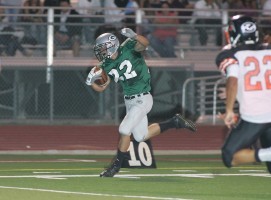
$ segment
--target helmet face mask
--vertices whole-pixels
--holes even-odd
[[[94,51],[95,55],[100,62],[107,58],[109,58],[115,53],[116,53],[119,47],[119,41],[117,37],[113,34],[111,33],[105,33],[101,35],[96,39],[94,47]]]
[[[235,46],[239,44],[253,44],[258,42],[259,40],[259,35],[257,26],[254,20],[250,17],[242,15],[237,15],[232,17],[229,23],[228,29],[229,41],[233,46]]]

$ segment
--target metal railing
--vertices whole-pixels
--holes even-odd
[[[222,121],[219,117],[219,113],[224,113],[226,106],[225,102],[226,100],[226,92],[225,88],[226,78],[220,75],[213,75],[211,76],[198,77],[189,78],[184,82],[182,92],[183,96],[182,97],[182,107],[186,109],[186,110],[183,110],[183,114],[185,117],[188,111],[194,115],[198,116],[198,122],[201,123],[211,124],[215,125]],[[234,107],[235,110],[238,114],[238,104],[236,100]],[[191,103],[192,100],[192,105]]]
[[[198,116],[199,119],[205,118],[204,120],[210,116],[215,115],[217,114],[212,111],[217,110],[216,97],[214,96],[216,93],[217,85],[216,83],[222,79],[222,75],[216,75],[214,76],[197,77],[189,78],[184,82],[182,92],[182,107],[186,109],[183,110],[183,115],[186,116],[187,111],[193,114],[194,115]]]

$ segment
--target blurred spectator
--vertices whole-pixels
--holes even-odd
[[[271,44],[271,32],[270,32],[268,34],[267,32],[264,36],[263,41],[265,43]]]
[[[108,24],[115,24],[117,26],[122,26],[122,21],[125,17],[125,15],[123,11],[115,4],[113,0],[104,0],[104,5],[105,9],[104,11],[105,19],[105,23]]]
[[[44,4],[43,2],[44,7],[51,7],[56,8],[54,7],[59,7],[60,3],[60,0],[44,0]],[[44,13],[47,13],[47,9],[44,9]],[[67,1],[70,3],[70,0]],[[56,11],[55,9],[54,11]]]
[[[20,8],[23,4],[23,1],[25,0],[2,0],[1,3],[2,5],[10,7],[6,9],[5,10],[5,14],[6,14],[8,18],[8,22],[12,23],[16,23],[18,20],[18,15],[20,12],[21,11]],[[15,26],[17,25],[11,24],[11,26]]]
[[[121,8],[127,7],[126,6],[129,0],[114,0],[114,4],[118,7]]]
[[[26,22],[30,25],[24,25],[25,33],[25,35],[22,41],[22,43],[27,43],[32,44],[34,45],[38,43],[41,44],[45,44],[46,40],[46,29],[43,23],[43,18],[41,15],[43,12],[43,8],[42,10],[43,5],[40,0],[26,0],[24,3],[23,16],[21,21]]]
[[[271,0],[265,0],[265,1],[262,7],[262,15],[267,15],[271,16]]]
[[[4,47],[0,49],[0,54],[2,55],[11,56],[15,56],[18,49],[24,56],[31,56],[31,53],[26,50],[21,44],[18,37],[16,35],[15,29],[11,26],[6,26],[1,30],[0,39],[0,44],[4,46]]]
[[[259,8],[258,7],[257,2],[254,0],[233,0],[235,1],[231,1],[229,5],[230,9],[234,9],[235,11],[229,13],[230,16],[232,16],[236,15],[241,14],[255,18],[258,14],[259,13],[255,11]]]
[[[139,7],[142,8],[149,8],[150,6],[150,1],[152,0],[141,0],[137,3],[139,3]]]
[[[73,55],[75,56],[79,56],[80,44],[80,40],[82,32],[82,25],[79,24],[82,23],[82,18],[77,16],[79,16],[79,13],[72,8],[69,2],[69,0],[60,0],[60,9],[58,9],[57,8],[55,21],[57,25],[55,28],[55,41],[56,47],[61,46],[67,47],[71,47],[73,51]]]
[[[103,17],[102,19],[95,16],[96,15],[100,15],[102,14],[101,5],[101,1],[99,0],[78,0],[77,5],[77,12],[81,14],[83,18],[82,19],[83,23],[85,23],[87,24],[83,26],[83,33],[85,40],[87,43],[91,43],[95,38],[94,37],[94,33],[97,28],[93,23],[103,23],[104,21]]]
[[[219,5],[217,5],[221,8],[219,9],[226,9],[224,10],[229,9],[230,9],[229,0],[221,0],[220,2],[219,0]]]
[[[152,24],[156,25],[154,30],[152,34],[149,35],[149,37],[150,43],[154,50],[162,57],[176,57],[174,47],[176,44],[177,30],[177,26],[172,26],[173,23],[174,24],[179,24],[178,19],[177,17],[173,18],[166,18],[169,17],[173,17],[177,15],[177,13],[169,10],[170,6],[168,2],[162,2],[161,7],[161,11],[157,11],[155,15],[155,17]],[[171,25],[171,26],[168,26],[168,24]]]
[[[119,27],[120,29],[123,25],[123,23],[122,21],[125,17],[124,10],[123,12],[124,5],[126,1],[124,0],[123,1],[119,0],[103,0],[103,4],[101,0],[102,7],[104,7],[104,19],[105,23],[97,28],[95,31],[94,37],[96,38],[103,33],[107,32],[112,33],[117,36],[120,40],[120,42],[123,42],[126,38],[121,35],[118,30]],[[122,6],[122,9],[119,7],[120,6]]]
[[[60,0],[44,0],[44,6],[47,7],[58,7],[60,4]],[[69,2],[70,4],[70,1]]]
[[[149,2],[145,4],[145,8],[151,8],[150,10],[146,11],[145,15],[146,13],[146,15],[152,17],[149,20],[149,21],[151,24],[154,19],[154,17],[157,11],[157,7],[159,9],[161,9],[161,1],[159,0],[150,0]],[[153,26],[149,26],[149,30],[153,31],[154,27],[153,29]]]
[[[148,0],[142,0],[144,1],[140,1],[139,7],[142,9],[140,9],[142,17],[142,22],[138,27],[137,32],[138,30],[140,34],[146,37],[147,37],[147,35],[151,33],[153,29],[152,28],[150,25],[151,21],[152,20],[146,17],[144,17],[150,15],[148,16],[155,14],[151,12],[148,10],[144,10],[150,8],[150,1]]]
[[[124,24],[124,26],[130,28],[136,32],[135,18],[136,12],[136,11],[139,7],[139,6],[136,0],[129,0],[126,6],[125,7],[124,12],[127,17],[123,20]],[[135,17],[132,17],[133,16]]]
[[[153,8],[161,8],[161,1],[159,0],[152,0],[150,3],[150,7]]]
[[[186,10],[184,10],[185,9],[193,9],[194,7],[194,5],[187,0],[168,0],[168,1],[170,4],[172,8],[181,9],[184,9],[181,11],[178,12],[178,16],[182,17],[181,18],[180,20],[179,18],[179,22],[182,23],[187,23],[187,21],[192,14],[192,11]]]
[[[27,56],[31,56],[31,53],[26,50],[21,44],[19,39],[22,37],[23,33],[21,35],[21,32],[16,32],[14,28],[11,26],[7,26],[6,24],[8,20],[8,17],[4,15],[5,11],[3,7],[0,7],[0,32],[1,30],[0,39],[0,44],[1,46],[0,51],[0,55],[5,56],[15,56],[18,49],[23,55]]]
[[[261,23],[262,28],[262,32],[267,35],[269,35],[270,32],[271,34],[271,0],[266,0],[263,5],[262,8],[262,18],[263,18],[260,23]]]
[[[215,29],[216,39],[216,45],[221,47],[222,43],[222,31],[221,24],[222,26],[221,17],[221,13],[219,12],[219,8],[217,4],[216,4],[214,0],[199,0],[195,3],[194,7],[195,9],[193,13],[193,17],[195,17],[189,22],[192,24],[196,24],[196,28],[198,31],[200,44],[203,46],[207,45],[208,38],[207,29]]]
[[[258,9],[262,9],[262,8],[264,4],[267,0],[257,0],[257,5],[258,3],[257,7],[258,5]]]

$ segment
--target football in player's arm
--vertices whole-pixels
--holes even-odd
[[[262,162],[266,162],[268,170],[271,174],[271,108],[270,104],[271,100],[271,54],[270,45],[259,43],[259,35],[258,28],[255,21],[250,17],[242,15],[237,15],[232,17],[229,22],[227,34],[230,44],[219,53],[216,59],[216,63],[220,71],[227,77],[226,86],[226,108],[224,116],[224,121],[226,125],[231,131],[222,148],[222,158],[225,166],[230,167],[245,163]],[[238,123],[236,124],[234,109],[234,105],[236,98],[239,104],[239,113],[240,117]],[[261,143],[261,148],[252,150],[251,146],[259,139]]]
[[[100,63],[100,70],[92,70],[90,71],[86,80],[86,84],[92,87],[96,91],[101,92],[108,88],[108,85],[113,82],[120,83],[122,87],[124,95],[124,100],[126,108],[126,114],[119,127],[120,138],[116,157],[108,168],[103,171],[100,175],[100,177],[113,177],[119,170],[126,155],[130,144],[130,140],[131,134],[137,142],[142,142],[162,133],[171,128],[184,128],[194,132],[196,131],[196,126],[192,121],[184,119],[180,114],[176,114],[171,118],[163,122],[152,124],[148,126],[148,120],[147,115],[153,107],[153,98],[150,92],[151,88],[150,82],[151,76],[143,56],[141,52],[145,50],[149,43],[149,41],[144,36],[136,34],[134,31],[128,28],[121,29],[121,34],[128,38],[120,45],[118,38],[113,33],[106,33],[102,34],[96,39],[94,47],[94,52]],[[102,86],[96,83],[101,77],[103,70],[108,74],[107,82],[102,85]]]

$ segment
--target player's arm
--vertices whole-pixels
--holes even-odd
[[[138,52],[146,50],[146,49],[149,44],[149,40],[145,37],[141,35],[136,35],[134,39],[137,40],[136,46],[135,47],[135,51],[139,51]]]
[[[238,61],[233,54],[235,52],[229,49],[225,49],[217,56],[216,61],[216,63],[218,67],[222,74],[226,75],[227,79],[226,86],[226,113],[222,115],[223,117],[224,122],[227,127],[230,128],[236,123],[236,117],[234,111],[234,106],[236,98],[237,93],[238,81],[239,68]]]
[[[144,51],[147,47],[149,44],[149,40],[145,37],[141,35],[136,34],[132,29],[128,28],[124,28],[122,29],[121,30],[121,34],[129,38],[136,40],[137,42],[135,46],[135,51],[140,52],[140,51]]]
[[[224,121],[227,127],[230,128],[236,123],[235,118],[234,110],[234,106],[236,98],[237,92],[238,83],[238,79],[235,77],[231,76],[227,78],[226,87],[226,96],[227,94],[226,102],[226,110],[225,117]]]

